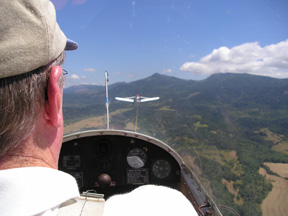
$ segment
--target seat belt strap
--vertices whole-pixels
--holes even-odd
[[[58,211],[58,216],[68,216],[66,215],[73,216],[102,216],[104,209],[105,202],[104,195],[95,193],[96,192],[86,191],[88,192],[83,192],[80,197],[77,197],[73,202],[73,200],[63,203],[60,207]]]

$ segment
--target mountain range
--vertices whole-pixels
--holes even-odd
[[[204,80],[198,81],[181,79],[156,73],[148,78],[129,83],[117,83],[109,86],[110,128],[136,130],[136,117],[138,120],[137,131],[157,138],[165,142],[175,149],[189,164],[191,168],[197,170],[200,180],[217,203],[230,206],[237,210],[241,215],[261,215],[261,205],[266,196],[272,189],[272,184],[259,173],[259,167],[264,168],[271,173],[265,162],[288,163],[288,79],[277,79],[246,74],[215,74]],[[106,113],[105,102],[105,86],[78,85],[64,89],[64,98],[63,105],[65,125],[67,127],[84,119],[100,116],[104,118]],[[141,96],[152,97],[159,96],[161,100],[137,105],[114,100],[115,96],[122,97],[135,96],[137,93]],[[105,128],[105,123],[93,127],[89,126],[81,129]]]

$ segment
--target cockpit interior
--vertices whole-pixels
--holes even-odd
[[[106,130],[97,130],[91,131],[81,132],[65,136],[63,140],[62,148],[59,161],[59,169],[74,176],[78,184],[81,193],[89,190],[93,190],[100,194],[103,194],[106,199],[115,194],[122,194],[130,191],[141,185],[147,184],[164,185],[181,191],[189,200],[199,214],[200,215],[221,215],[216,205],[209,197],[191,170],[185,164],[177,153],[169,146],[157,139],[141,134],[128,131]]]

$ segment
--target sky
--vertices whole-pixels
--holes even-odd
[[[79,50],[66,52],[66,59],[63,66],[69,73],[66,80],[66,87],[73,85],[86,84],[105,85],[105,71],[109,72],[109,84],[120,82],[130,82],[148,77],[156,73],[177,77],[182,79],[197,80],[204,79],[215,73],[247,73],[278,78],[288,78],[288,0],[52,0],[56,9],[58,23],[66,36],[79,44]]]

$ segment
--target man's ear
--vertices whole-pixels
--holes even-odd
[[[60,126],[60,124],[62,121],[62,91],[59,86],[59,82],[58,82],[62,74],[62,68],[59,66],[55,66],[51,69],[47,87],[47,92],[48,100],[45,101],[45,105],[44,116],[45,120],[49,122],[52,126],[56,127]]]

